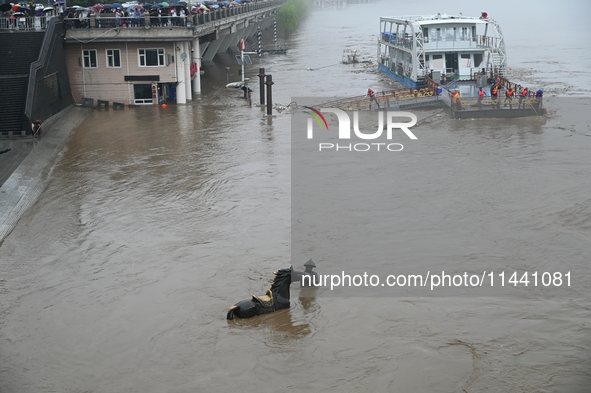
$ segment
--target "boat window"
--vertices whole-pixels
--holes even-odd
[[[461,40],[468,40],[470,39],[467,27],[462,27],[461,36]]]
[[[430,29],[426,28],[423,28],[423,32],[424,42],[427,43],[429,42],[428,30]]]
[[[443,68],[443,55],[431,55],[432,68],[435,69],[439,69]]]
[[[433,40],[436,41],[440,41],[441,39],[441,28],[436,28],[435,32],[434,30]]]
[[[472,66],[471,63],[471,58],[470,54],[461,54],[461,67],[464,68],[469,68]]]
[[[479,68],[483,67],[482,66],[483,56],[484,55],[475,53],[473,56],[474,56],[474,67]]]
[[[447,27],[449,28],[445,28],[445,37],[446,41],[454,41],[455,39],[455,28]]]

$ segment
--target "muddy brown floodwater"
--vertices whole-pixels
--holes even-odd
[[[218,55],[216,67],[206,67],[201,98],[183,106],[147,107],[106,112],[92,111],[73,133],[42,194],[0,246],[0,392],[267,392],[290,391],[333,392],[590,392],[590,340],[591,160],[589,42],[562,39],[572,24],[589,33],[587,2],[576,7],[545,0],[531,8],[503,0],[485,10],[472,2],[458,2],[443,10],[442,2],[430,1],[406,5],[387,1],[313,12],[290,39],[288,55],[264,57],[261,64],[273,76],[275,101],[286,106],[296,96],[343,96],[364,94],[369,84],[379,91],[390,86],[374,69],[379,16],[449,12],[475,16],[486,10],[504,28],[512,80],[545,89],[548,117],[491,121],[456,121],[436,112],[416,111],[423,123],[413,128],[419,140],[406,143],[398,168],[378,167],[371,175],[399,186],[394,197],[381,200],[359,224],[341,227],[344,239],[360,228],[390,235],[399,255],[369,255],[375,274],[388,274],[432,260],[453,270],[571,271],[573,288],[533,288],[507,296],[390,296],[332,296],[326,288],[304,290],[292,284],[292,308],[248,320],[225,321],[225,310],[237,301],[266,291],[273,271],[293,265],[300,270],[305,260],[292,260],[291,116],[283,113],[268,121],[260,108],[246,106],[238,90],[226,89],[225,66],[232,67],[231,80],[239,78],[231,55]],[[357,267],[335,248],[334,255],[311,253],[319,272],[330,274]],[[358,49],[363,57],[374,60],[374,66],[339,64],[343,49]],[[316,239],[329,249],[341,240],[319,230]],[[348,181],[363,184],[369,173],[354,171]],[[384,216],[393,218],[397,225],[371,227]],[[352,188],[347,198],[363,198],[363,188]],[[257,63],[247,75],[257,81]],[[559,29],[540,28],[545,22]],[[524,17],[536,26],[522,25]]]

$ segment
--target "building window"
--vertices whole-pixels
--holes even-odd
[[[139,57],[139,67],[154,67],[165,66],[165,56],[164,49],[138,49]]]
[[[84,50],[83,53],[83,64],[84,68],[97,68],[97,51],[95,50]]]
[[[121,63],[120,50],[116,49],[107,49],[106,52],[107,68],[119,68],[121,67]]]
[[[134,92],[134,104],[140,105],[153,104],[152,95],[152,84],[133,84]]]

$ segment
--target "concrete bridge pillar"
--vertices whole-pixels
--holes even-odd
[[[191,101],[192,99],[191,79],[190,70],[191,59],[190,42],[184,41],[183,43],[182,52],[185,56],[184,61],[184,65],[185,77],[184,77],[186,93],[186,97],[187,101]]]
[[[207,50],[202,57],[202,61],[209,62],[211,62],[221,45],[223,41],[223,38],[219,38],[211,42],[207,49]]]
[[[176,92],[177,104],[186,104],[186,90],[185,83],[186,85],[185,74],[185,69],[184,62],[181,57],[183,44],[182,42],[175,42],[175,62],[177,81]]]
[[[192,61],[197,64],[197,70],[196,75],[192,82],[192,90],[194,94],[201,94],[200,69],[201,71],[201,56],[199,38],[198,38],[193,41]]]

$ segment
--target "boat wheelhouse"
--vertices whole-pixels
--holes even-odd
[[[423,85],[427,75],[437,83],[455,80],[474,80],[478,74],[505,75],[507,67],[505,45],[500,26],[484,12],[480,17],[451,16],[447,15],[388,17],[380,17],[380,33],[378,50],[379,70],[392,78],[413,89]]]

